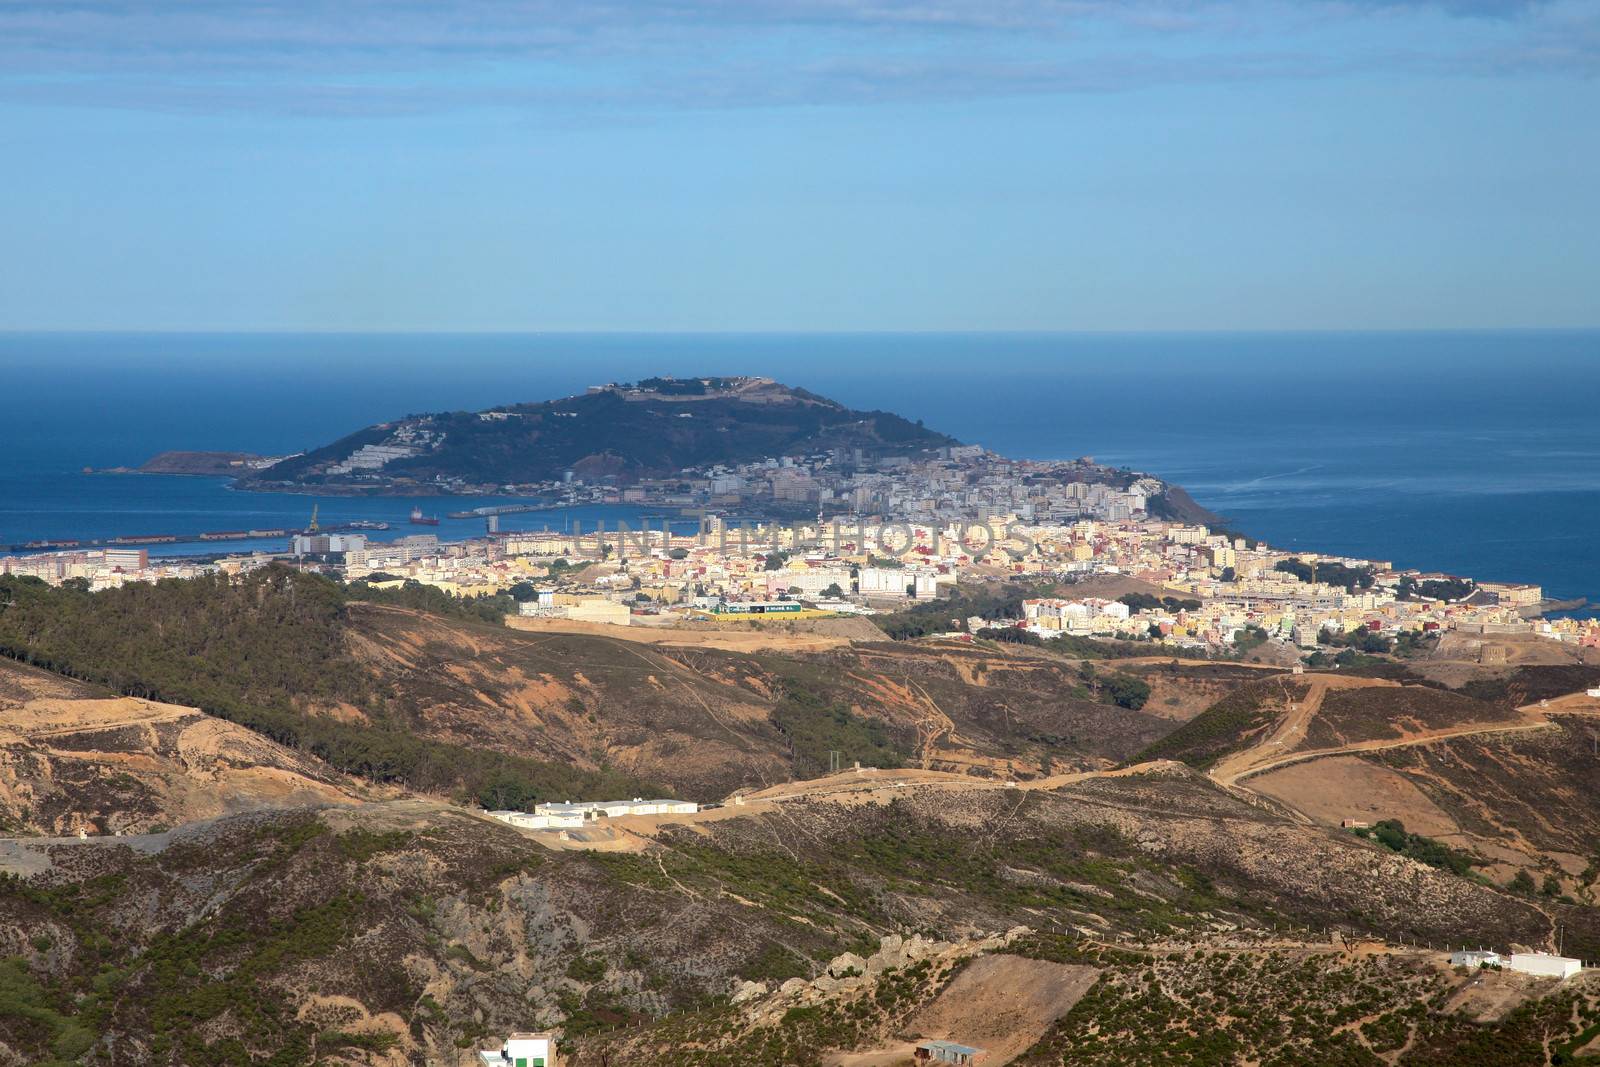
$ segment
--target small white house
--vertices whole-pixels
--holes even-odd
[[[488,1067],[556,1067],[554,1035],[548,1033],[512,1033],[499,1050],[482,1050],[479,1054],[482,1063]]]
[[[964,1067],[976,1067],[986,1061],[988,1055],[986,1050],[945,1040],[927,1040],[918,1043],[913,1050],[913,1060],[919,1064],[955,1064]]]
[[[1536,976],[1565,978],[1577,974],[1582,968],[1582,962],[1577,959],[1542,953],[1512,953],[1507,965],[1510,970]]]
[[[1600,687],[1591,688],[1586,691],[1586,695],[1592,698],[1600,698]]]
[[[1491,950],[1466,950],[1450,953],[1450,966],[1462,966],[1475,969],[1484,966],[1499,966],[1503,963],[1500,954]]]

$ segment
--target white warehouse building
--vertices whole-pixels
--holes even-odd
[[[1575,975],[1582,970],[1582,962],[1577,959],[1542,953],[1512,953],[1509,958],[1506,965],[1509,970],[1536,976],[1564,978]]]
[[[532,813],[514,810],[498,810],[486,812],[490,817],[517,827],[527,829],[577,829],[602,816],[610,818],[632,815],[652,815],[695,814],[699,809],[697,803],[673,799],[653,799],[635,798],[631,800],[537,803]]]
[[[498,820],[520,828],[531,829],[556,829],[581,828],[585,818],[580,814],[567,815],[563,814],[534,813],[512,810],[498,810],[489,812],[490,816]]]

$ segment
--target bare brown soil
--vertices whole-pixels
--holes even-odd
[[[906,1021],[902,1029],[908,1040],[877,1050],[837,1055],[829,1061],[836,1067],[887,1067],[911,1062],[915,1041],[930,1039],[950,1040],[986,1050],[985,1067],[1002,1067],[1036,1043],[1053,1023],[1073,1007],[1096,982],[1100,972],[1093,967],[1067,965],[1003,954],[976,957],[934,1000]]]
[[[916,1038],[940,1038],[987,1049],[990,1055],[986,1063],[1000,1067],[1036,1043],[1049,1027],[1085,995],[1100,975],[1093,967],[1067,965],[995,953],[975,959],[933,1002],[906,1023],[905,1030]]]
[[[1325,825],[1336,826],[1348,819],[1371,823],[1386,819],[1400,819],[1410,831],[1441,839],[1459,834],[1459,825],[1405,776],[1352,755],[1343,755],[1281,767],[1250,779],[1250,789],[1281,800]]]
[[[1075,665],[1061,659],[997,649],[877,641],[857,643],[831,634],[631,627],[539,621],[515,628],[454,622],[396,609],[362,607],[348,636],[351,652],[395,692],[392,709],[425,737],[568,762],[586,769],[612,767],[702,801],[815,774],[828,760],[827,717],[842,711],[881,728],[881,751],[845,753],[845,760],[909,764],[984,776],[1028,778],[1115,765],[1160,736],[1167,727],[1157,716],[1095,700]],[[797,700],[824,736],[799,750],[780,722],[794,713]]]
[[[1281,720],[1271,739],[1231,758],[1212,775],[1226,784],[1239,783],[1330,827],[1348,819],[1370,823],[1393,818],[1415,832],[1481,857],[1480,873],[1502,883],[1525,869],[1557,875],[1563,891],[1591,900],[1591,886],[1581,879],[1593,850],[1585,833],[1573,828],[1593,825],[1600,813],[1589,800],[1600,778],[1600,721],[1600,701],[1579,692],[1509,710],[1429,690],[1389,685],[1348,686],[1337,691],[1343,698],[1362,697],[1361,714],[1351,719],[1347,706],[1340,729],[1317,723],[1316,716],[1327,712],[1331,698],[1323,681],[1313,676],[1313,698]],[[1327,745],[1330,731],[1338,738],[1332,746],[1283,752],[1309,735]],[[1449,722],[1451,714],[1482,714],[1498,709],[1500,720]],[[1365,739],[1349,741],[1346,731]]]
[[[1211,772],[1213,779],[1231,785],[1246,777],[1305,760],[1425,744],[1471,735],[1517,733],[1550,728],[1549,718],[1534,706],[1511,710],[1433,690],[1374,679],[1328,675],[1307,675],[1308,695],[1289,708],[1276,727],[1257,744],[1222,760]]]
[[[636,625],[625,626],[574,620],[510,616],[505,622],[509,628],[526,632],[545,633],[587,634],[647,645],[713,649],[736,652],[782,651],[796,652],[816,652],[850,645],[850,637],[821,633],[762,628],[701,628]],[[879,631],[875,638],[883,639]]]
[[[1427,661],[1446,662],[1480,663],[1486,667],[1572,664],[1585,662],[1586,654],[1584,649],[1531,634],[1498,634],[1476,635],[1450,631],[1445,634],[1429,656]],[[1586,658],[1592,662],[1596,657],[1591,651]]]
[[[1129,576],[1108,574],[1090,576],[1067,587],[1069,594],[1075,598],[1095,597],[1114,600],[1124,595],[1139,594],[1160,597],[1177,595],[1159,585]]]
[[[43,834],[132,833],[248,810],[354,801],[355,790],[318,761],[280,746],[253,732],[191,708],[105,694],[13,663],[0,661],[0,820],[17,830]]]

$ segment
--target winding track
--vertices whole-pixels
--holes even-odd
[[[1593,710],[1582,708],[1561,709],[1548,704],[1530,704],[1518,708],[1519,720],[1465,724],[1416,734],[1408,737],[1360,741],[1333,747],[1295,752],[1286,751],[1295,739],[1303,737],[1331,686],[1328,679],[1315,679],[1308,697],[1291,711],[1269,737],[1257,745],[1227,758],[1209,772],[1211,779],[1226,787],[1235,786],[1243,779],[1289,765],[1318,759],[1429,744],[1459,737],[1527,732],[1555,728],[1551,712],[1573,715],[1600,715],[1600,707]],[[1556,703],[1570,702],[1585,695],[1580,693],[1558,699]]]
[[[1241,781],[1286,765],[1331,757],[1427,744],[1467,736],[1518,733],[1554,728],[1553,713],[1600,718],[1600,703],[1579,693],[1540,705],[1519,707],[1519,720],[1466,724],[1400,738],[1363,741],[1328,748],[1294,752],[1284,750],[1304,736],[1329,690],[1357,685],[1396,685],[1388,681],[1311,675],[1305,678],[1310,690],[1266,736],[1254,746],[1232,756],[1210,772],[1209,777],[1223,788],[1249,789]],[[614,828],[647,837],[662,823],[694,824],[774,809],[787,802],[854,795],[866,801],[880,800],[906,788],[965,790],[993,790],[996,780],[925,769],[867,769],[785,784],[740,795],[739,801],[692,816],[627,817],[615,821]],[[1171,760],[1157,760],[1115,769],[1071,772],[1006,784],[1020,791],[1047,791],[1096,779],[1122,778],[1180,765]]]

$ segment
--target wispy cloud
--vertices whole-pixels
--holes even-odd
[[[454,0],[290,0],[158,2],[0,0],[0,99],[20,103],[203,112],[309,115],[399,115],[483,107],[535,111],[830,104],[1113,91],[1176,83],[1319,77],[1364,70],[1499,74],[1537,70],[1600,71],[1600,0],[988,0]]]

